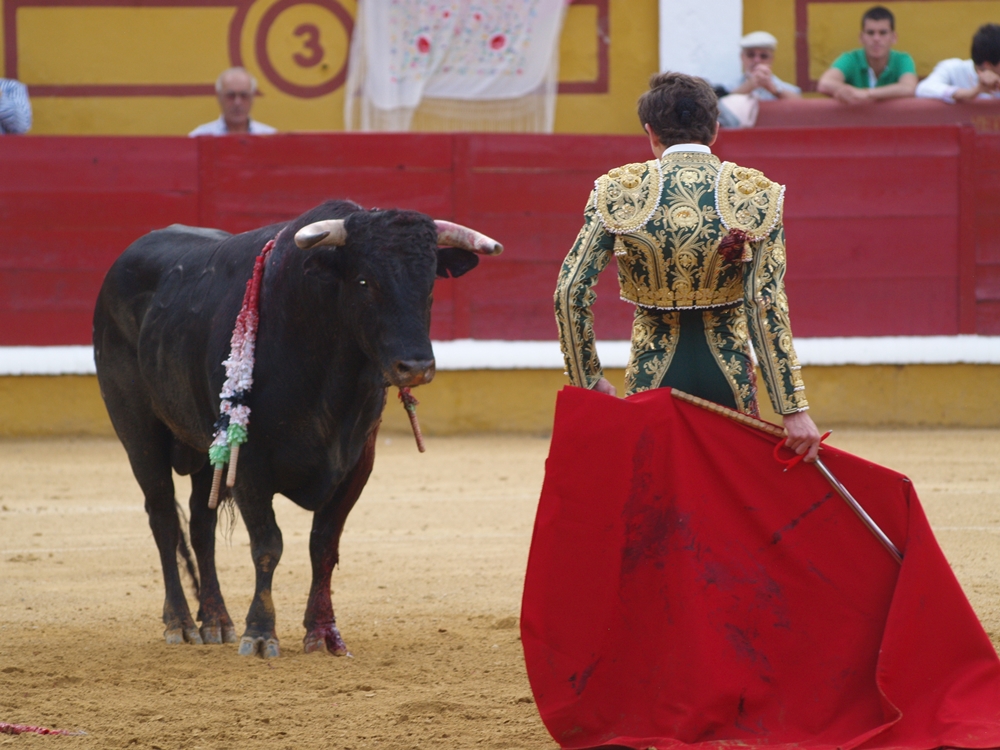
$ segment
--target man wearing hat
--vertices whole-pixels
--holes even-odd
[[[729,93],[740,94],[751,94],[761,101],[780,99],[797,98],[801,97],[801,89],[778,78],[771,70],[777,44],[776,37],[765,31],[754,31],[744,36],[741,41],[741,50],[742,76],[736,84],[728,87]]]

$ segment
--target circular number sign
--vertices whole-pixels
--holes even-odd
[[[353,19],[337,0],[278,0],[265,11],[256,30],[255,49],[257,60],[264,75],[280,91],[301,98],[314,98],[328,94],[340,88],[346,80],[348,53],[353,26]]]

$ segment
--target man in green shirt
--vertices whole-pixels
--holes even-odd
[[[886,7],[874,6],[862,16],[862,29],[859,37],[862,47],[840,55],[820,78],[817,88],[820,92],[829,95],[846,104],[855,104],[867,101],[913,96],[918,82],[914,61],[910,55],[891,49],[897,40],[893,14]]]

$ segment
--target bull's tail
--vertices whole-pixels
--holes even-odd
[[[175,504],[180,521],[181,520],[177,551],[184,564],[182,567],[188,571],[197,600],[200,602],[200,584],[196,562],[192,554],[188,537],[189,522],[181,504],[175,500]]]

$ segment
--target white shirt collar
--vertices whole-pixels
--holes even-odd
[[[663,153],[664,155],[672,153],[683,152],[694,152],[712,154],[710,147],[706,145],[697,143],[683,143],[674,145],[666,149]]]

